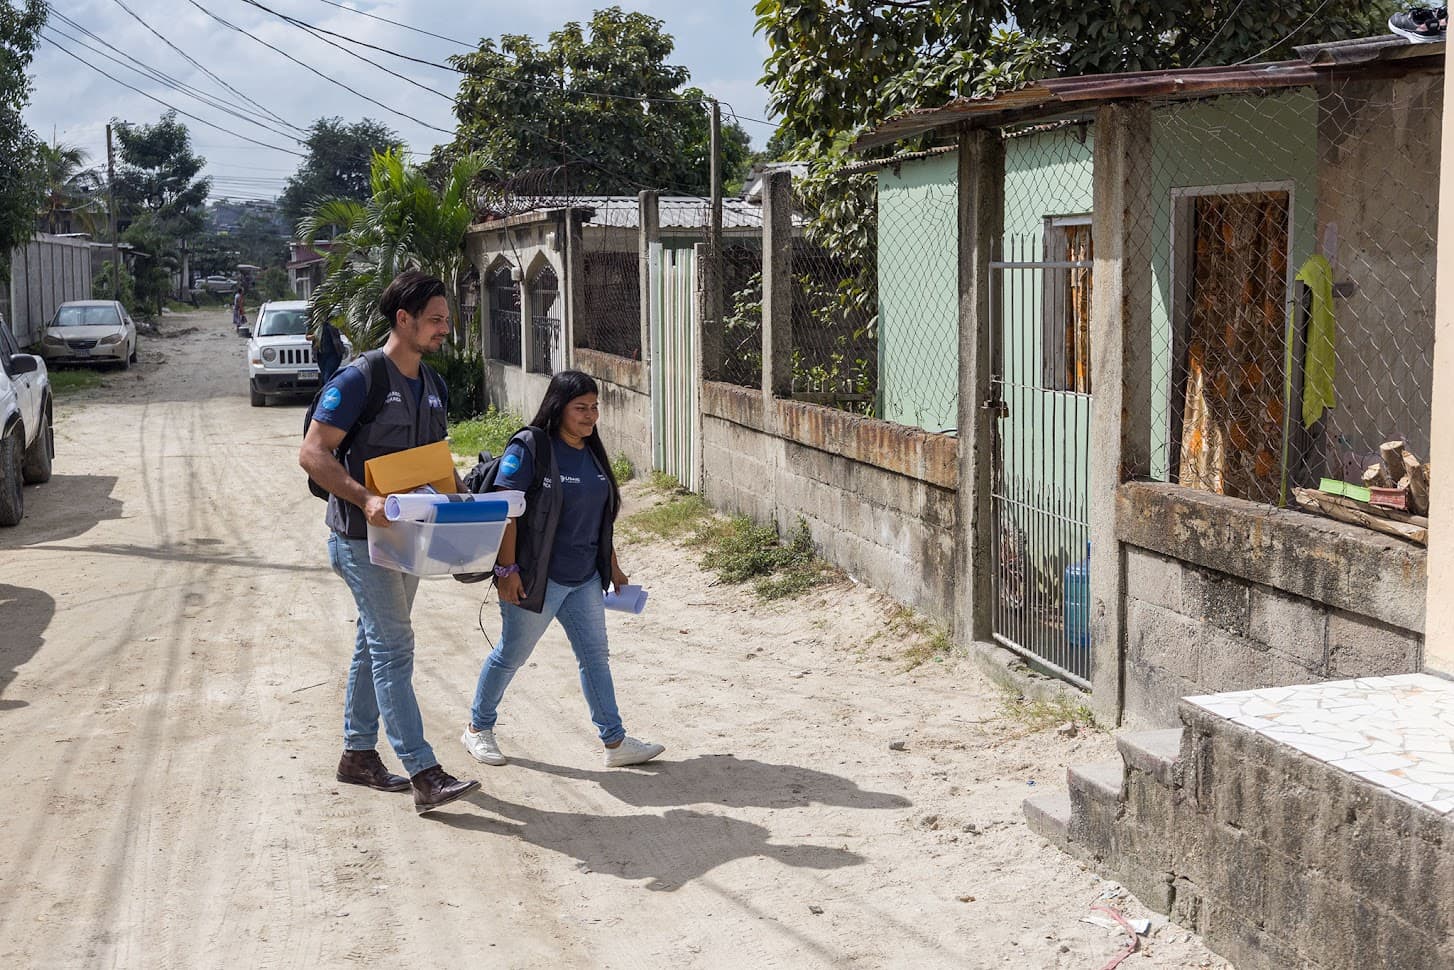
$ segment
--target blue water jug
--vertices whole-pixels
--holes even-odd
[[[1067,566],[1064,574],[1063,591],[1063,616],[1066,641],[1069,645],[1085,649],[1090,646],[1090,631],[1089,627],[1090,611],[1089,577],[1090,561],[1090,543],[1087,541],[1085,559]]]

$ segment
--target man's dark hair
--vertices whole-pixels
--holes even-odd
[[[379,310],[391,328],[397,324],[397,311],[403,309],[411,316],[418,316],[434,297],[446,296],[446,288],[441,280],[417,270],[406,270],[395,277],[385,289],[379,301]]]

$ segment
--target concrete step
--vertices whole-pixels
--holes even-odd
[[[1132,732],[1121,732],[1116,735],[1117,746],[1125,765],[1152,776],[1164,786],[1171,787],[1174,779],[1175,764],[1180,755],[1183,728]]]
[[[1117,760],[1108,762],[1086,765],[1072,766],[1067,769],[1067,782],[1072,795],[1080,795],[1093,802],[1100,803],[1118,803],[1121,799],[1124,774],[1124,762]]]
[[[1029,828],[1058,848],[1067,849],[1069,840],[1069,828],[1072,811],[1069,793],[1051,792],[1025,799],[1022,808]]]

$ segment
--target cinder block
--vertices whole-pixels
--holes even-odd
[[[1194,683],[1172,673],[1143,662],[1127,665],[1125,684],[1125,704],[1127,717],[1153,727],[1168,727],[1178,723],[1178,709],[1181,697],[1203,693]]]
[[[1167,671],[1184,680],[1196,683],[1201,681],[1201,642],[1203,635],[1203,624],[1179,614],[1132,597],[1128,597],[1127,621],[1128,667],[1137,668],[1152,667]]]
[[[1310,672],[1322,674],[1327,670],[1326,650],[1327,608],[1310,600],[1292,596],[1261,586],[1251,589],[1250,613],[1248,633],[1254,639],[1266,644],[1275,652],[1293,661]]]
[[[1376,676],[1415,672],[1419,669],[1422,650],[1422,636],[1346,612],[1338,611],[1329,615],[1327,630],[1329,676],[1335,679]]]
[[[1126,549],[1126,587],[1129,592],[1142,601],[1176,613],[1184,613],[1182,593],[1183,587],[1183,563],[1129,545]]]
[[[1244,635],[1248,631],[1252,585],[1245,580],[1212,570],[1188,566],[1182,572],[1183,585],[1182,589],[1183,613],[1226,631]]]

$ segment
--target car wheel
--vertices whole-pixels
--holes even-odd
[[[54,453],[51,419],[48,409],[42,416],[40,429],[31,445],[24,453],[22,463],[22,476],[25,483],[44,483],[52,478],[52,461]]]
[[[0,526],[15,526],[21,521],[23,514],[23,496],[22,461],[23,443],[18,423],[12,431],[0,440]]]
[[[257,389],[256,385],[250,382],[249,390],[250,394],[250,403],[252,407],[264,407],[267,403],[267,396]]]
[[[133,342],[129,361],[136,364],[139,360],[139,339]]]
[[[130,369],[132,360],[133,358],[129,355],[122,357],[119,364],[120,370],[125,371]]]

